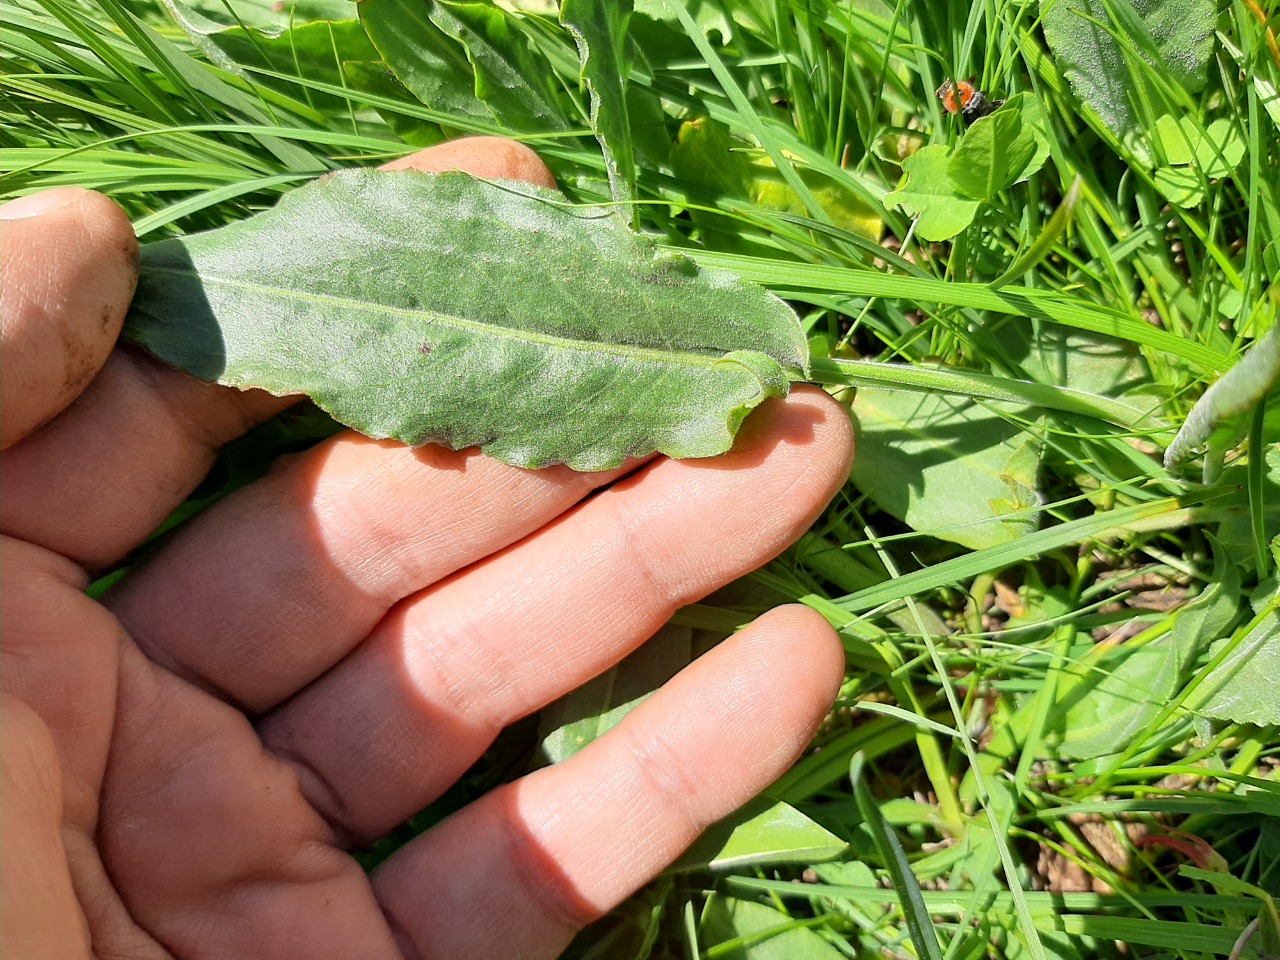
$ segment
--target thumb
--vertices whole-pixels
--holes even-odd
[[[62,187],[21,198],[0,207],[0,448],[8,446],[28,435],[71,403],[102,367],[115,342],[136,283],[138,247],[129,219],[115,203],[100,194],[77,187]]]

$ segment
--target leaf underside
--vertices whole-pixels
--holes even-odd
[[[603,470],[656,451],[675,457],[708,457],[728,450],[741,419],[766,397],[786,395],[790,380],[807,374],[807,347],[800,323],[786,303],[726,271],[699,268],[688,258],[659,251],[608,210],[571,206],[561,194],[524,184],[480,181],[468,175],[350,170],[324,177],[285,196],[275,208],[225,228],[144,246],[138,290],[123,334],[162,360],[203,379],[278,394],[305,394],[341,422],[369,436],[417,444],[434,440],[455,449],[480,445],[491,456],[525,468],[564,463],[578,470]]]

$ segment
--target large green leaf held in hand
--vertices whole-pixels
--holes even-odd
[[[700,268],[687,258],[658,251],[611,211],[571,206],[561,194],[523,184],[480,181],[465,175],[351,170],[324,177],[285,196],[275,208],[225,228],[144,246],[138,291],[123,334],[156,356],[203,379],[279,394],[307,394],[336,419],[372,437],[473,447],[512,464],[535,467],[562,462],[581,470],[605,469],[654,450],[676,457],[706,457],[728,450],[739,422],[764,398],[785,395],[791,380],[807,374],[807,345],[798,318],[781,300],[723,270]]]

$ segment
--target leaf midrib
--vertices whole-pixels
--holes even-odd
[[[685,349],[668,350],[604,341],[582,340],[507,327],[433,311],[418,310],[381,304],[330,294],[293,290],[240,280],[215,276],[203,272],[148,266],[144,271],[153,274],[164,274],[198,280],[206,287],[214,284],[287,300],[322,302],[349,309],[372,310],[410,319],[423,319],[477,334],[510,339],[553,348],[621,357],[659,364],[682,364],[689,367],[708,369],[718,364],[730,350],[708,347],[704,354]]]

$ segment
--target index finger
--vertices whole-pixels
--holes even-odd
[[[111,564],[143,540],[192,491],[209,470],[221,446],[300,399],[232,389],[198,381],[129,346],[119,346],[87,389],[56,418],[7,450],[0,467],[5,496],[0,503],[0,532],[46,547],[91,568]],[[413,168],[429,172],[459,169],[490,178],[524,179],[545,186],[555,186],[551,174],[531,150],[511,141],[488,137],[458,140],[432,147],[387,165],[389,169]],[[94,316],[81,312],[59,317],[61,323],[80,326],[96,322]],[[62,239],[65,244],[93,243],[93,237],[71,236]],[[4,287],[9,290],[18,276],[6,268]],[[21,270],[43,269],[47,266],[26,259]],[[49,303],[48,310],[65,309],[64,305]]]

